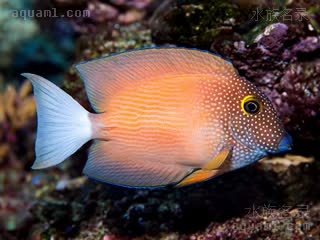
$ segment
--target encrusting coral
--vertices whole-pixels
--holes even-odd
[[[75,16],[69,18],[73,25],[76,31],[83,33],[91,33],[104,31],[108,26],[112,26],[114,22],[115,23],[123,25],[131,24],[135,22],[143,20],[154,6],[156,1],[148,0],[129,0],[131,1],[117,0],[103,1],[99,0],[87,1],[61,0],[55,0],[51,2],[57,9],[59,13],[66,15],[66,11],[72,9],[77,10],[82,12],[82,16]]]

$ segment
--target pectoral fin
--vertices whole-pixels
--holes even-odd
[[[182,181],[177,184],[176,187],[179,187],[184,186],[209,179],[216,175],[220,172],[219,169],[221,166],[225,161],[230,159],[232,155],[232,147],[227,147],[223,149],[222,149],[218,155],[213,158],[210,162],[201,169],[195,171],[189,175],[185,177]]]
[[[189,185],[194,183],[203,181],[208,179],[212,177],[218,173],[218,170],[205,170],[199,169],[201,170],[197,170],[186,177],[180,182],[176,185],[175,186],[175,187],[179,187]]]
[[[202,169],[206,170],[210,170],[219,169],[220,167],[225,161],[230,159],[232,155],[232,147],[227,147],[223,149],[222,149],[219,154],[212,159],[207,165],[202,168]]]

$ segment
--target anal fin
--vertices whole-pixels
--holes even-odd
[[[190,170],[190,168],[174,164],[165,164],[159,161],[155,161],[153,157],[148,157],[146,152],[136,153],[130,147],[123,145],[119,142],[113,140],[107,141],[95,140],[90,149],[89,157],[84,169],[83,172],[87,176],[96,180],[116,185],[128,187],[159,187],[179,182],[183,177],[187,175]]]

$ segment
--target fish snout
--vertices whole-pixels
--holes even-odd
[[[292,149],[292,138],[287,132],[282,138],[279,143],[278,146],[278,148],[275,153],[277,153],[290,150]]]

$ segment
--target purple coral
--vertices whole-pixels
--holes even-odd
[[[222,47],[220,54],[232,60],[239,73],[260,87],[268,96],[272,101],[284,121],[285,125],[289,130],[297,135],[310,137],[319,140],[319,134],[320,130],[317,127],[312,129],[308,126],[317,126],[316,121],[320,111],[320,61],[317,54],[320,49],[320,36],[308,36],[308,31],[300,32],[301,28],[307,28],[301,21],[299,24],[292,24],[286,25],[283,23],[270,24],[256,39],[254,44],[247,46],[241,41],[228,45]]]

